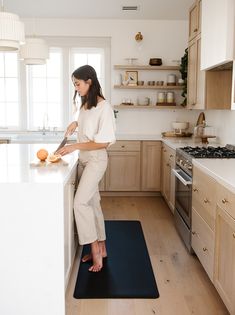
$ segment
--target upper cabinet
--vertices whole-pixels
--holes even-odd
[[[201,63],[201,18],[201,0],[197,0],[194,4],[189,11],[189,33],[188,56],[188,79],[187,104],[187,108],[194,109],[205,109],[206,105],[205,104],[205,71],[200,71]]]
[[[189,41],[190,41],[198,35],[201,31],[201,0],[200,1],[196,1],[191,7],[189,11]]]
[[[189,34],[188,57],[188,80],[187,103],[187,108],[192,109],[235,109],[235,74],[233,62],[226,60],[227,62],[216,67],[211,65],[208,70],[202,70],[202,64],[204,55],[210,61],[212,61],[209,56],[216,55],[217,51],[221,52],[232,45],[227,45],[222,35],[222,39],[217,35],[220,33],[211,34],[211,38],[219,47],[219,49],[213,48],[211,53],[211,47],[208,43],[210,39],[206,39],[207,46],[204,45],[204,52],[203,49],[203,39],[206,32],[205,27],[205,22],[200,28],[201,22],[200,16],[208,22],[210,19],[215,20],[220,24],[220,18],[212,17],[212,15],[204,12],[209,9],[209,4],[213,2],[214,6],[217,8],[217,0],[196,0],[194,4],[189,11]],[[225,0],[227,9],[229,7],[228,3],[232,3],[235,0]],[[234,4],[230,8],[234,12]],[[221,48],[222,44],[225,48]],[[219,0],[220,4],[223,1]]]
[[[235,33],[234,29],[235,25],[235,0],[202,0],[202,12],[201,35],[202,40],[201,47],[201,70],[207,70],[215,67],[219,65],[224,64],[235,59],[235,53],[234,49],[235,41],[234,37]]]

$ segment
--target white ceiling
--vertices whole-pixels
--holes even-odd
[[[176,20],[188,19],[188,10],[193,1],[194,0],[86,0],[88,1],[82,0],[4,0],[4,5],[5,11],[16,13],[22,18],[87,18],[110,19],[178,19]],[[139,10],[135,12],[122,12],[121,8],[123,6],[135,5],[139,6]]]

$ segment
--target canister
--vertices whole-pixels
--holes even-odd
[[[167,77],[167,85],[176,85],[176,75],[174,74],[169,74]]]
[[[157,102],[160,103],[164,103],[165,101],[165,92],[158,92]]]
[[[173,103],[174,101],[174,92],[167,92],[167,103]]]

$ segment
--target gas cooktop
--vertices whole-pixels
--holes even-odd
[[[227,145],[224,147],[219,147],[221,146],[215,147],[211,146],[203,147],[193,147],[189,146],[180,148],[180,150],[194,158],[235,158],[235,146],[231,145]]]

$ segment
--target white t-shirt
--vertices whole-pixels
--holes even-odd
[[[109,143],[109,145],[113,144],[116,140],[115,133],[116,128],[115,121],[114,113],[110,103],[105,100],[98,102],[97,106],[86,110],[83,106],[80,110],[78,118],[78,142],[82,143],[86,142],[93,141],[97,143]]]

